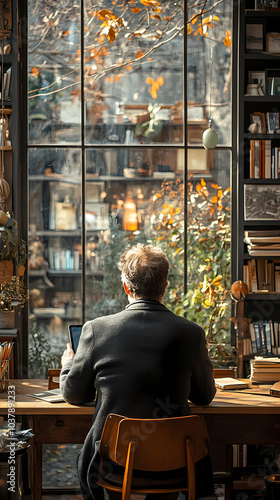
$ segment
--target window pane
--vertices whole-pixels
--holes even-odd
[[[120,256],[126,248],[139,242],[157,244],[165,250],[170,261],[170,269],[169,286],[165,296],[164,302],[174,308],[175,304],[174,291],[184,288],[184,275],[183,252],[184,245],[183,174],[184,168],[182,150],[166,149],[128,149],[92,150],[87,151],[87,159],[85,219],[86,230],[87,300],[87,309],[86,314],[88,319],[120,311],[127,303],[127,298],[121,286],[121,278],[117,266]],[[103,165],[103,170],[96,172],[96,165]]]
[[[199,171],[189,174],[187,200],[188,213],[187,228],[188,288],[186,305],[188,318],[200,324],[205,330],[208,337],[208,342],[213,343],[227,344],[227,349],[222,349],[226,357],[221,356],[216,344],[213,348],[214,350],[212,357],[218,364],[224,361],[230,352],[231,314],[230,283],[231,256],[230,249],[231,230],[230,221],[230,209],[231,205],[230,186],[231,156],[229,151],[210,151],[211,155],[208,161],[208,168],[204,171]],[[188,152],[197,154],[200,150],[192,150]]]
[[[154,2],[148,3],[135,2],[125,4],[119,1],[113,3],[104,15],[104,1],[98,0],[93,7],[91,1],[85,0],[85,78],[86,118],[86,139],[89,144],[104,143],[139,143],[163,142],[171,144],[177,142],[173,133],[174,124],[180,122],[182,129],[183,79],[183,7],[175,3],[161,3],[156,6]],[[183,136],[181,131],[180,142]]]
[[[65,143],[80,143],[81,137],[81,101],[75,97],[81,93],[80,50],[81,29],[80,18],[80,8],[79,3],[67,2],[43,2],[39,3],[35,0],[29,0],[28,65],[28,74],[29,140],[30,144]]]
[[[230,34],[232,30],[232,9],[231,0],[225,0],[215,7],[214,14],[220,20],[210,19],[211,28],[206,22],[212,12],[206,13],[203,18],[205,30],[207,25],[207,36],[202,36],[199,27],[200,20],[191,26],[192,32],[187,37],[187,84],[188,106],[188,144],[202,143],[202,133],[207,127],[211,115],[213,119],[213,127],[218,134],[218,144],[231,146],[231,86],[232,74]],[[197,6],[189,10],[189,17],[196,12]],[[207,8],[211,8],[211,2],[207,4]],[[194,134],[194,127],[198,134]]]
[[[30,355],[29,359],[31,376],[46,375],[47,368],[60,366],[60,358],[68,339],[67,322],[82,322],[82,305],[81,282],[82,278],[81,211],[81,190],[80,151],[75,149],[29,149],[29,289],[30,293],[29,308]]]

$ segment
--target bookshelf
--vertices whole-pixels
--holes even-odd
[[[280,48],[274,51],[269,44],[272,34],[280,33],[280,10],[255,10],[255,0],[246,0],[239,6],[239,98],[238,115],[239,129],[238,134],[239,152],[238,189],[238,211],[237,228],[238,236],[237,267],[238,277],[247,284],[249,291],[240,309],[242,313],[242,351],[239,355],[239,377],[247,377],[250,373],[250,361],[255,355],[264,356],[280,356],[280,290],[276,274],[280,265],[280,129],[279,121],[280,113],[280,86],[276,88],[280,74]],[[265,456],[263,445],[262,449],[244,444],[239,446],[243,460],[234,464],[234,483],[235,495],[238,499],[238,489],[243,491],[247,498],[261,498],[263,485],[257,484],[260,467],[266,476],[271,460]],[[254,331],[259,335],[257,347],[254,339]],[[251,480],[246,482],[247,475]],[[253,474],[257,480],[252,480]]]
[[[271,350],[265,343],[253,354],[251,344],[250,325],[258,324],[263,328],[270,321],[276,328],[271,327],[274,355],[280,355],[279,323],[280,325],[280,290],[278,265],[280,270],[280,97],[280,42],[277,46],[280,35],[280,9],[265,10],[261,7],[256,11],[254,0],[246,0],[240,7],[239,18],[240,34],[239,57],[239,111],[239,156],[240,160],[238,186],[239,195],[238,260],[238,273],[241,279],[247,283],[249,291],[244,303],[245,326],[242,358],[243,362],[240,376],[247,376],[249,372],[249,360],[256,354],[268,355]]]

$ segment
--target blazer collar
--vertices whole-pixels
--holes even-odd
[[[159,310],[167,312],[170,312],[168,308],[161,303],[157,301],[154,300],[140,299],[129,304],[124,308],[127,310]]]

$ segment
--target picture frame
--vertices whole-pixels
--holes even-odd
[[[280,185],[271,184],[261,185],[244,184],[244,217],[246,221],[255,220],[279,220],[280,216]]]
[[[271,69],[266,69],[266,94],[269,95],[280,95],[280,70],[269,68]]]
[[[247,23],[246,26],[246,42],[245,46],[247,52],[262,52],[264,48],[263,46],[264,44],[263,34],[264,32],[264,28],[262,23]]]
[[[266,72],[264,71],[249,71],[248,74],[248,83],[250,84],[254,84],[254,83],[259,85],[258,91],[259,93],[259,95],[266,95]]]
[[[276,133],[277,130],[279,130],[279,112],[268,112],[266,113],[267,125],[267,131],[269,134],[273,134]]]
[[[276,54],[280,54],[280,33],[268,33],[266,36],[266,51],[267,53]]]
[[[257,123],[258,125],[258,129],[257,133],[260,134],[266,134],[266,125],[265,114],[260,112],[257,112],[250,114],[250,123]]]

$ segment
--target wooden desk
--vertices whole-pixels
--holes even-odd
[[[204,416],[208,428],[211,444],[215,445],[240,444],[280,444],[280,399],[269,396],[269,386],[254,387],[240,392],[218,391],[212,403],[208,406],[198,406],[192,405],[192,413]],[[32,500],[41,500],[42,478],[42,444],[50,444],[82,443],[91,425],[94,408],[85,406],[75,406],[64,403],[47,403],[27,396],[28,393],[34,393],[47,390],[47,380],[15,380],[10,383],[16,386],[16,415],[29,415],[29,425],[35,434],[33,448],[31,468],[32,478]],[[7,415],[7,393],[1,393],[0,398],[0,414]]]

